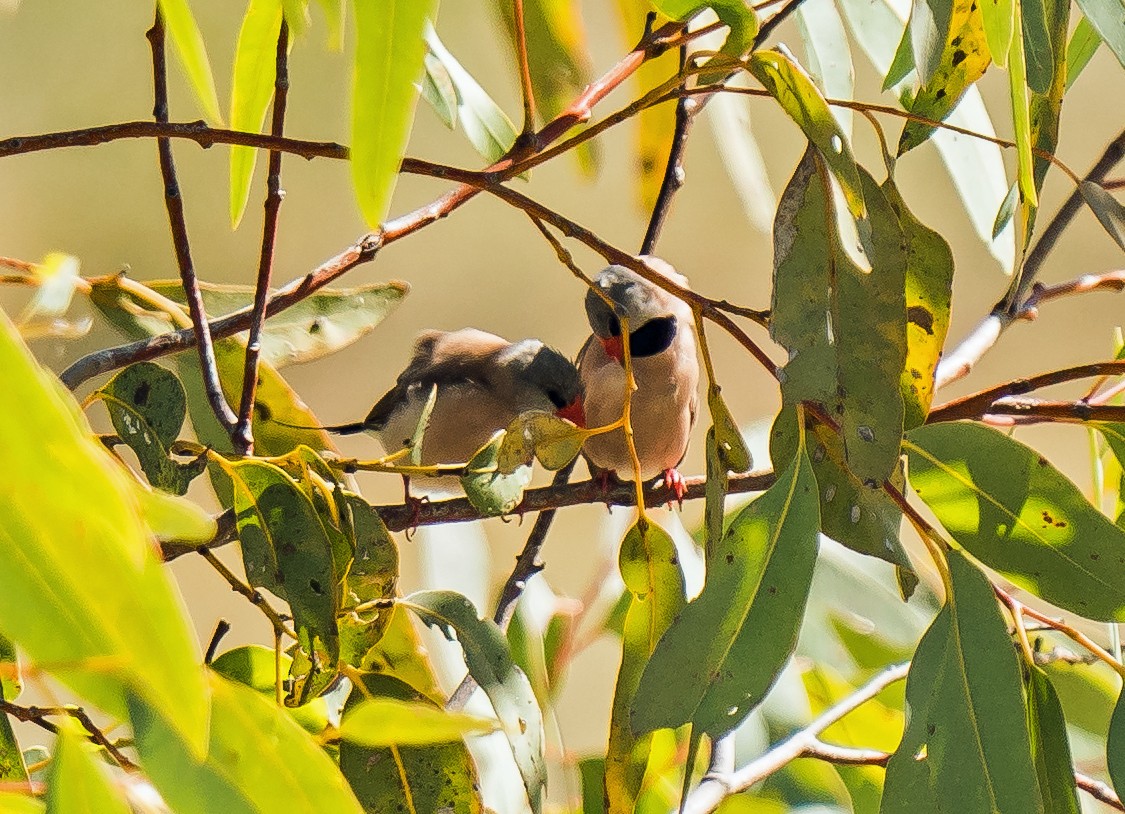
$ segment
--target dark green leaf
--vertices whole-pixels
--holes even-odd
[[[942,354],[949,326],[954,259],[950,247],[940,234],[924,225],[910,212],[892,179],[888,178],[881,187],[903,230],[907,253],[905,294],[907,319],[906,336],[907,351],[905,365],[900,379],[905,410],[904,428],[909,429],[922,424],[928,414],[933,396],[935,371]]]
[[[622,658],[614,693],[605,766],[605,792],[609,810],[625,812],[634,810],[650,757],[653,735],[635,737],[630,720],[632,707],[644,669],[660,638],[685,605],[683,576],[674,543],[668,533],[647,519],[640,519],[626,534],[621,545],[619,564],[628,599],[622,633]]]
[[[6,464],[0,468],[0,560],[9,565],[0,570],[0,628],[30,659],[104,712],[124,718],[126,692],[141,694],[196,751],[202,750],[207,727],[206,692],[196,640],[179,597],[159,559],[137,504],[135,482],[94,437],[76,402],[55,377],[40,367],[17,337],[8,317],[0,311],[0,366],[5,381],[0,391],[0,444]]]
[[[137,751],[146,774],[177,814],[260,814],[265,811],[307,814],[359,814],[362,810],[334,762],[287,713],[255,690],[213,675],[209,743],[205,760],[196,759],[186,752],[182,741],[144,704],[130,701]]]
[[[1036,666],[1030,666],[1027,689],[1028,718],[1033,759],[1043,798],[1045,814],[1080,814],[1081,809],[1076,788],[1073,764],[1065,720],[1059,698],[1046,674]]]
[[[954,0],[921,0],[913,4],[907,30],[910,34],[913,54],[913,62],[917,69],[920,82],[924,85],[929,83],[941,65],[943,50],[952,30],[956,13]]]
[[[705,443],[706,473],[704,522],[706,558],[709,564],[712,560],[723,536],[725,512],[725,500],[729,483],[728,469],[715,439],[715,428],[711,427],[707,430]]]
[[[15,701],[23,691],[23,683],[19,659],[14,644],[4,636],[0,635],[0,697],[9,701]]]
[[[736,516],[710,562],[708,577],[701,594],[684,609],[661,639],[643,673],[632,704],[632,726],[637,734],[691,722],[693,729],[717,738],[736,728],[772,686],[796,644],[816,558],[819,511],[816,481],[803,446],[774,485]]]
[[[1087,65],[1103,41],[1087,17],[1081,17],[1075,29],[1066,50],[1066,90],[1068,90]]]
[[[418,94],[417,83],[422,75],[425,50],[422,36],[426,22],[436,8],[436,0],[360,0],[354,4],[356,23],[355,79],[353,88],[351,158],[353,180],[362,214],[371,228],[377,228],[386,215],[411,129]]]
[[[524,491],[531,481],[532,469],[526,465],[517,466],[511,473],[504,473],[499,466],[499,455],[506,433],[499,433],[470,459],[466,466],[468,473],[461,478],[461,484],[471,504],[484,516],[506,515],[516,508],[522,500]]]
[[[1125,2],[1121,0],[1078,0],[1078,6],[1101,38],[1107,45],[1121,64],[1125,67]]]
[[[108,775],[106,765],[100,760],[95,760],[91,752],[93,748],[68,725],[61,728],[47,776],[46,814],[130,814],[131,809]]]
[[[840,185],[850,213],[856,219],[865,218],[867,214],[859,169],[852,154],[848,139],[833,116],[823,97],[805,73],[785,55],[777,51],[757,51],[750,57],[749,70],[777,100],[786,113],[795,121],[818,151]]]
[[[1098,184],[1090,181],[1082,181],[1079,188],[1083,198],[1105,230],[1121,248],[1125,249],[1125,207],[1110,193]]]
[[[415,593],[401,600],[401,604],[417,613],[421,619],[461,645],[469,673],[488,696],[510,743],[533,810],[537,814],[541,809],[543,792],[546,782],[542,716],[528,680],[513,662],[502,634],[492,620],[481,620],[471,602],[453,591],[424,591]]]
[[[1014,215],[1016,205],[1019,199],[1018,192],[1018,184],[1013,183],[998,210],[996,216],[992,229],[992,239],[995,240],[1011,221]]]
[[[952,576],[952,591],[946,604],[920,642],[907,679],[908,726],[901,742],[888,764],[881,814],[944,812],[996,812],[1000,814],[1031,814],[1044,811],[1034,767],[1017,659],[989,581],[956,550],[947,553]]]
[[[204,42],[187,0],[157,0],[169,36],[174,44],[197,100],[205,116],[211,125],[222,125],[222,117],[211,69]]]
[[[1091,619],[1125,620],[1125,534],[1093,507],[1075,485],[1034,450],[994,429],[971,423],[948,423],[923,426],[910,432],[904,446],[908,455],[911,485],[957,542],[982,562],[1048,602]]]
[[[1120,795],[1125,793],[1125,690],[1119,697],[1113,711],[1108,732],[1106,748],[1107,768],[1114,787]]]
[[[351,513],[354,533],[354,555],[344,583],[344,605],[350,607],[375,600],[393,598],[398,577],[399,560],[397,546],[377,512],[359,496],[346,492],[344,496]],[[373,647],[381,640],[393,615],[393,608],[380,608],[362,613],[349,612],[338,619],[340,638],[340,659],[349,665],[359,667]]]
[[[1056,64],[1065,64],[1066,28],[1058,30],[1053,19],[1058,15],[1063,21],[1069,17],[1069,3],[1058,3],[1054,0],[1024,0],[1020,5],[1023,40],[1028,88],[1035,94],[1044,95],[1049,92],[1055,76]]]
[[[28,776],[21,749],[13,731],[8,715],[0,710],[0,784],[22,782],[28,780]],[[9,695],[7,679],[0,681],[0,700],[12,701],[16,694]],[[7,645],[6,640],[0,639],[0,647]],[[8,665],[0,663],[0,671],[4,670]],[[10,656],[14,662],[14,653]]]
[[[230,125],[231,129],[259,134],[274,90],[277,42],[282,20],[282,0],[250,0],[239,34],[233,68]],[[245,211],[258,152],[256,148],[235,145],[230,148],[230,214],[232,225],[236,229]]]
[[[821,495],[822,530],[849,547],[910,567],[897,537],[900,514],[881,490],[884,479],[900,482],[899,447],[904,418],[901,382],[907,353],[907,312],[904,294],[908,256],[898,217],[872,178],[861,170],[864,197],[868,204],[870,232],[866,255],[872,271],[866,273],[848,258],[835,231],[824,226],[832,221],[833,205],[827,176],[812,150],[806,152],[782,198],[775,227],[775,264],[771,335],[790,352],[782,380],[783,408],[771,432],[771,456],[777,469],[793,459],[798,436],[793,405],[803,401],[817,402],[842,425],[841,435],[818,426],[808,445]]]
[[[912,114],[934,120],[943,120],[952,111],[967,89],[983,75],[990,61],[980,10],[976,0],[954,0],[952,8],[952,22],[938,60],[932,74],[924,73],[922,85],[908,108]],[[897,152],[901,155],[925,141],[931,135],[933,127],[909,120],[901,133]],[[949,0],[937,0],[947,4]]]
[[[367,812],[374,814],[397,811],[406,800],[412,801],[414,812],[441,812],[445,814],[480,814],[483,810],[475,766],[465,745],[460,739],[451,742],[420,746],[367,747],[346,740],[340,744],[340,769]],[[426,704],[435,714],[442,714],[438,706],[404,682],[391,676],[368,674],[363,676],[363,686],[352,692],[345,709],[345,718],[364,704],[368,696],[402,703]]]

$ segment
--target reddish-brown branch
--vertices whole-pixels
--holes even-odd
[[[86,731],[88,739],[93,743],[104,748],[107,752],[120,767],[128,771],[135,771],[140,768],[123,754],[119,748],[92,721],[83,708],[71,705],[54,707],[22,706],[0,699],[0,714],[7,714],[18,720],[32,723],[47,731],[54,733],[58,733],[58,726],[46,719],[50,717],[66,716],[78,721]]]
[[[530,65],[525,20],[524,0],[513,0],[513,12],[516,50],[523,106],[524,118],[521,134],[522,138],[528,138],[534,133],[535,125],[535,104]]]
[[[233,433],[237,419],[222,391],[209,327],[192,259],[181,192],[176,174],[170,139],[160,137],[157,141],[160,167],[164,185],[164,195],[180,275],[193,327],[198,338],[197,345],[205,391],[215,417],[229,433]],[[164,21],[158,6],[154,23],[147,35],[151,45],[154,83],[154,118],[159,122],[168,122],[168,110]]]
[[[249,454],[253,448],[252,422],[258,375],[258,367],[261,349],[261,334],[271,282],[279,213],[284,193],[281,187],[281,173],[282,155],[281,151],[270,151],[267,175],[267,194],[265,199],[262,241],[244,364],[242,391],[238,420],[232,438],[236,452],[242,455]],[[271,123],[271,136],[282,136],[289,83],[288,72],[288,53],[289,31],[287,22],[282,19],[276,47],[274,96]]]
[[[1002,416],[1011,417],[1010,424],[1024,424],[1048,422],[1060,422],[1083,423],[1099,421],[1116,422],[1125,422],[1125,406],[1117,405],[1095,404],[1083,401],[1047,401],[1035,399],[1004,399],[989,406],[982,415],[990,418]],[[994,424],[1003,423],[995,420],[989,420]]]

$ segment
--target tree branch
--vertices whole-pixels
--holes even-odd
[[[118,747],[91,720],[82,707],[71,705],[48,707],[18,705],[0,698],[0,713],[5,713],[20,721],[32,723],[51,733],[58,733],[58,726],[46,719],[53,716],[68,716],[78,721],[87,732],[88,739],[93,743],[104,748],[119,766],[127,771],[136,771],[140,768],[122,753]]]
[[[261,347],[261,332],[264,321],[271,280],[280,206],[284,195],[281,185],[282,152],[270,151],[269,156],[261,249],[245,357],[241,401],[238,419],[232,438],[236,452],[244,456],[253,450],[252,422]],[[288,71],[288,53],[289,31],[287,22],[283,19],[280,26],[276,49],[275,66],[275,83],[271,127],[271,136],[282,136],[289,84]]]
[[[193,326],[198,339],[197,344],[203,382],[208,400],[217,420],[232,436],[237,420],[223,393],[219,379],[212,341],[191,255],[181,193],[176,175],[170,139],[160,137],[157,141],[160,166],[164,184],[165,201],[183,288]],[[154,82],[154,118],[159,122],[168,122],[167,86],[164,21],[158,5],[154,23],[147,35],[151,45]]]

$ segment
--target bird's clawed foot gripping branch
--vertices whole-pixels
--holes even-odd
[[[1069,3],[916,1],[908,23],[893,2],[621,0],[618,6],[640,40],[590,82],[577,3],[495,0],[523,105],[519,129],[438,38],[436,0],[319,0],[250,0],[238,35],[229,126],[224,126],[202,36],[186,0],[158,0],[152,29],[153,119],[0,139],[0,158],[135,138],[154,141],[179,279],[141,282],[122,274],[81,277],[74,257],[0,258],[3,284],[36,290],[17,320],[0,317],[0,445],[7,479],[0,486],[0,812],[82,799],[90,810],[120,811],[153,786],[173,811],[479,811],[514,780],[531,811],[735,811],[744,793],[768,807],[831,802],[858,812],[1078,812],[1078,791],[1125,812],[1110,784],[1125,783],[1125,720],[1117,623],[1125,617],[1125,532],[1102,512],[1106,469],[1125,465],[1125,362],[1116,357],[1001,382],[935,406],[935,391],[966,376],[1010,327],[1061,297],[1125,288],[1125,271],[1092,270],[1066,282],[1040,282],[1046,259],[1084,204],[1125,249],[1125,207],[1114,197],[1125,132],[1112,139],[1084,177],[1055,157],[1063,98],[1101,42],[1125,62],[1119,0]],[[592,330],[576,361],[532,338],[513,342],[479,329],[423,332],[399,379],[361,422],[325,428],[278,372],[284,364],[320,358],[370,333],[409,291],[404,282],[330,287],[393,243],[419,234],[484,193],[522,212],[575,285],[574,311]],[[771,303],[736,304],[695,289],[656,250],[686,172],[685,150],[703,111],[731,103],[776,106],[808,142],[775,208]],[[946,351],[955,262],[948,241],[914,215],[894,173],[903,153],[948,136],[940,145],[958,182],[956,155],[979,149],[1004,181],[1000,148],[1015,150],[1016,182],[995,202],[990,246],[1010,246],[1012,281],[961,344]],[[639,121],[648,226],[635,254],[542,202],[524,182],[532,169],[567,154],[585,155],[604,132]],[[489,619],[460,593],[438,589],[400,595],[397,531],[536,512],[535,521]],[[249,201],[257,152],[268,155],[260,256],[246,288],[209,285],[197,266],[173,149],[181,141],[230,146],[231,218],[236,228]],[[275,287],[284,155],[350,162],[359,207],[372,230],[307,274]],[[558,509],[602,502],[636,514],[584,601],[540,620],[517,612]],[[355,48],[351,147],[285,136],[290,54],[322,16],[337,47]],[[274,645],[222,648],[222,621],[204,659],[163,562],[195,553],[269,622]],[[575,658],[606,633],[621,641],[605,751],[577,759],[565,749],[556,699]],[[755,462],[721,387],[753,368],[776,380],[782,406],[768,433],[770,466]],[[1030,423],[1085,424],[1096,471],[1093,502],[1040,453],[1009,434]],[[75,292],[127,339],[48,374],[23,342],[83,333],[65,314]],[[418,95],[485,158],[480,170],[404,156]],[[954,110],[985,76],[1008,75],[1013,140]],[[451,695],[442,692],[411,619],[415,617],[461,644],[467,673]],[[846,18],[898,106],[853,100]],[[168,103],[167,46],[172,42],[207,119],[173,122]],[[388,216],[398,174],[423,175],[452,185],[425,207]],[[649,508],[703,499],[699,546],[674,539]],[[357,472],[393,474],[407,485],[402,504],[373,506],[358,492]],[[87,704],[16,704],[23,683],[47,674]],[[345,457],[328,431],[377,433],[387,453],[374,461]],[[1058,212],[1035,234],[1045,176],[1054,167],[1071,184]],[[742,371],[715,366],[707,328],[722,330],[745,352]],[[695,419],[705,414],[705,474],[679,475]],[[756,149],[745,126],[719,133],[728,164],[744,167]],[[58,734],[50,754],[23,750],[9,718]],[[875,173],[855,158],[851,113],[871,126]],[[1040,399],[1040,389],[1086,379],[1094,382],[1079,400]],[[197,479],[209,480],[220,508],[213,516],[184,496]],[[804,63],[774,39],[790,17],[809,54]],[[476,761],[490,732],[507,743],[515,762]],[[733,740],[747,722],[775,742],[752,755]],[[762,704],[779,680],[804,711]],[[689,600],[685,553],[695,550],[704,575]],[[105,408],[114,432],[95,436],[83,412]],[[606,114],[605,99],[640,77],[631,102]],[[415,496],[434,477],[464,496]],[[492,705],[486,716],[463,712],[478,687]],[[802,757],[837,771],[816,778],[795,768]],[[572,247],[599,255],[603,269],[583,269]],[[1067,726],[1099,742],[1072,753]],[[238,543],[242,574],[215,550]],[[556,473],[550,485],[530,488],[537,466]],[[867,610],[883,594],[887,603],[874,631]],[[756,496],[728,515],[727,496]],[[885,122],[903,123],[892,150]],[[832,606],[829,580],[850,599]],[[606,585],[616,601],[597,619]],[[583,458],[593,477],[570,480]],[[547,790],[548,762],[564,780]],[[90,760],[91,743],[114,768]]]

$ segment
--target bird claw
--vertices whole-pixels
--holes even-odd
[[[665,488],[671,491],[681,511],[687,490],[687,485],[682,475],[674,467],[664,470],[663,481]],[[667,504],[671,509],[671,499]]]
[[[410,489],[410,481],[409,476],[403,474],[404,496],[404,504],[410,507],[410,519],[404,531],[405,537],[407,541],[411,541],[414,534],[417,530],[421,514],[421,510],[423,505],[429,502],[429,496],[416,497],[411,494]]]

